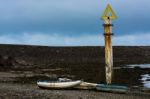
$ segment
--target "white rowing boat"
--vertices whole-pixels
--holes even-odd
[[[44,88],[53,89],[59,89],[72,88],[76,86],[80,85],[81,81],[79,80],[75,81],[62,81],[64,82],[60,81],[51,82],[49,81],[38,81],[37,84],[40,88]]]

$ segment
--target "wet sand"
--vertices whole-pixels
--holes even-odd
[[[53,79],[53,80],[56,79],[59,77],[59,73],[58,71],[59,71],[63,70],[59,68],[57,69],[51,69],[31,70],[26,71],[10,70],[6,70],[0,71],[0,99],[149,99],[150,95],[150,90],[144,92],[144,91],[139,90],[139,88],[130,90],[126,93],[125,94],[115,93],[102,92],[94,90],[74,90],[76,89],[68,90],[51,90],[41,89],[36,85],[36,81],[39,79],[48,79],[46,80]],[[72,76],[64,72],[65,77],[69,77],[76,78],[77,75]],[[58,73],[57,75],[55,72],[58,72]],[[55,73],[52,74],[52,71]]]
[[[91,90],[92,91],[84,90],[47,90],[38,88],[35,84],[12,84],[0,83],[0,99],[148,99],[150,98],[150,94],[143,94],[129,93],[125,94],[111,93],[102,92]]]

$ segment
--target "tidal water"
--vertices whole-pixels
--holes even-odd
[[[134,64],[130,65],[127,65],[126,68],[137,68],[135,67],[144,68],[150,68],[150,64]]]
[[[129,65],[117,67],[114,67],[114,71],[116,71],[116,77],[119,77],[125,79],[123,78],[128,79],[125,81],[129,84],[131,84],[131,86],[135,86],[139,87],[150,88],[150,64],[129,64]],[[123,75],[125,76],[122,76]]]
[[[150,88],[150,74],[143,74],[145,75],[141,75],[141,79],[139,79],[145,88]]]

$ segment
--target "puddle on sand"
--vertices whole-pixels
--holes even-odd
[[[143,74],[145,75],[141,75],[141,79],[138,79],[142,82],[140,83],[143,83],[143,86],[146,88],[150,88],[150,74]]]
[[[150,68],[150,64],[134,64],[132,65],[127,65],[126,69],[127,68],[133,68],[137,67],[142,68]]]
[[[114,69],[118,69],[129,68],[133,69],[138,67],[139,68],[143,69],[146,68],[150,68],[150,64],[129,64],[131,65],[127,65],[122,67],[114,67]]]

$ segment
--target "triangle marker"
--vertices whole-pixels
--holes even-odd
[[[117,17],[115,13],[109,4],[108,4],[102,16],[101,17],[102,20],[104,20],[108,19],[108,16],[110,20],[114,20],[118,18]]]

